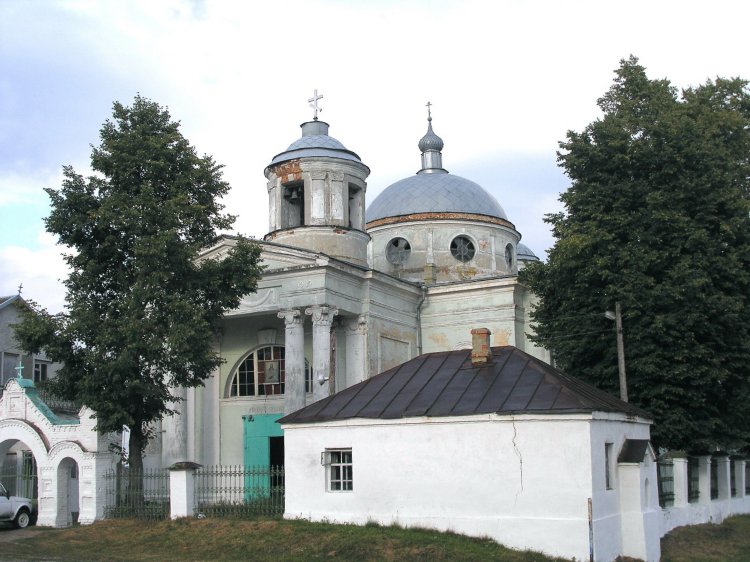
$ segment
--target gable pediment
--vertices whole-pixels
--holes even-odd
[[[265,267],[265,271],[269,271],[311,267],[326,265],[329,261],[327,256],[317,253],[273,243],[257,240],[253,240],[262,248],[261,262]],[[237,238],[224,236],[213,246],[206,249],[199,255],[198,260],[209,259],[221,259],[236,246]]]

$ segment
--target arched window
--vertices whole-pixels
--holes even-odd
[[[285,351],[283,346],[272,345],[260,348],[251,353],[241,361],[233,373],[228,392],[227,397],[263,396],[284,394],[285,382]],[[312,371],[306,358],[305,363],[305,392],[312,392]]]

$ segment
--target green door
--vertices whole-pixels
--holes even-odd
[[[270,496],[271,480],[271,442],[274,441],[274,451],[277,447],[278,438],[283,438],[283,432],[276,420],[282,417],[282,414],[243,415],[244,451],[245,481],[246,499]]]

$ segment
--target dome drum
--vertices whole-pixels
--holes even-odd
[[[380,226],[369,230],[371,237],[371,264],[373,268],[412,282],[432,284],[463,281],[501,275],[511,275],[516,273],[515,252],[520,236],[514,228],[466,220],[444,220],[428,225],[422,221],[403,222]],[[507,256],[509,249],[512,253],[511,260]]]

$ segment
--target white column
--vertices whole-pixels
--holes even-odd
[[[304,332],[303,323],[304,319],[298,309],[287,309],[278,312],[277,317],[284,319],[285,325],[285,400],[284,413],[288,414],[297,411],[305,406],[305,388],[304,373],[305,369],[304,348]]]
[[[162,441],[162,460],[163,466],[169,466],[177,462],[188,461],[187,442],[187,417],[184,413],[187,406],[187,390],[185,387],[171,388],[171,393],[177,400],[169,403],[169,408],[175,412],[170,416],[165,416],[162,420],[162,428],[165,432]]]
[[[313,306],[305,310],[306,314],[312,316],[313,326],[313,400],[317,401],[330,395],[329,381],[331,368],[331,328],[334,318],[338,313],[338,309],[326,306]]]
[[[699,475],[699,503],[705,505],[710,505],[711,499],[711,456],[708,455],[698,457]]]
[[[747,495],[745,494],[746,486],[745,473],[746,461],[744,460],[735,460],[735,475],[736,493],[737,491],[736,497],[743,498]]]
[[[728,456],[722,456],[717,456],[717,462],[718,500],[725,500],[731,498],[730,470],[730,460]]]
[[[674,498],[673,507],[684,507],[688,505],[688,459],[685,457],[672,457],[673,469],[673,478]]]
[[[346,334],[346,388],[363,381],[366,377],[366,350],[367,328],[367,319],[366,315],[360,315],[348,320]]]

